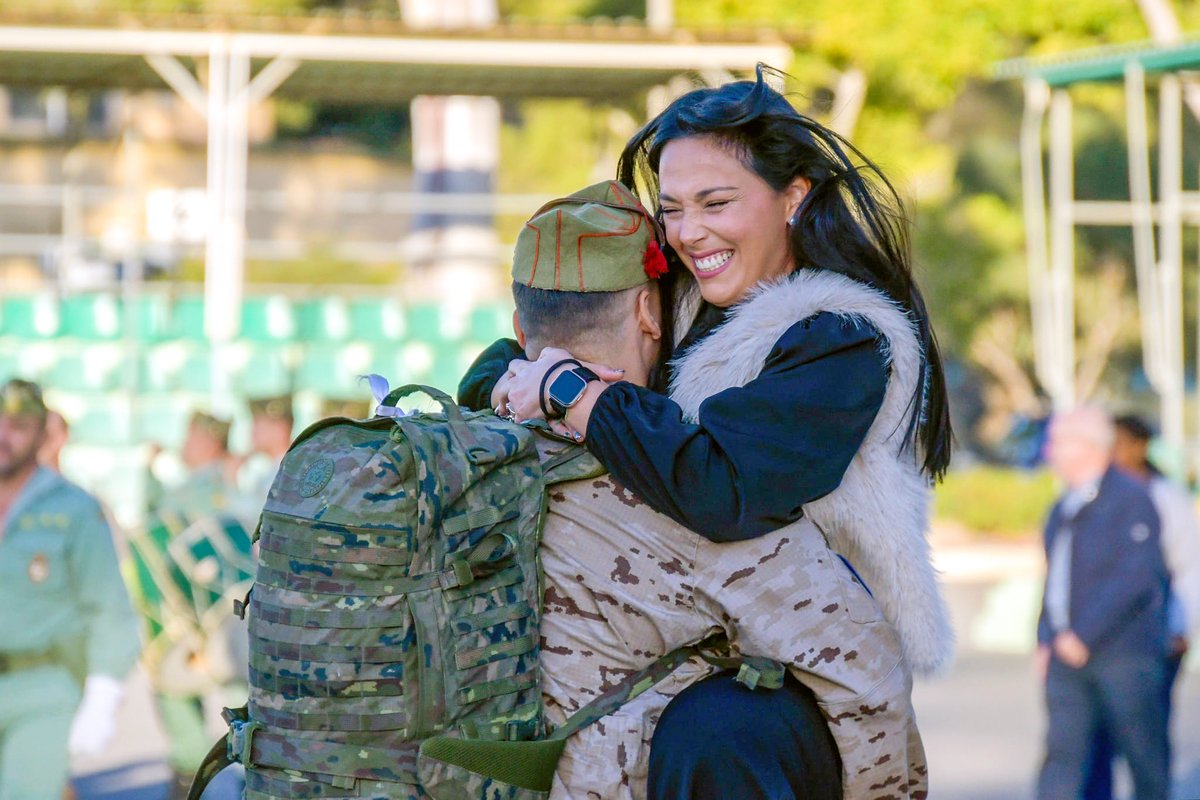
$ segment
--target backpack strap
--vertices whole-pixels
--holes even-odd
[[[187,795],[187,800],[199,800],[210,782],[224,769],[238,760],[231,746],[231,734],[227,733],[215,742],[203,759],[194,776]],[[245,723],[248,718],[247,705],[235,709],[225,708],[222,714],[228,724],[232,725],[236,722]]]

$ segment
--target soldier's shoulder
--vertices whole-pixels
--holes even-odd
[[[103,507],[97,498],[81,486],[60,475],[55,473],[46,493],[56,507],[67,513],[87,515],[104,515]]]

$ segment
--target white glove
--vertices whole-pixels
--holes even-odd
[[[88,676],[85,683],[82,701],[73,718],[69,733],[68,750],[73,755],[89,756],[101,752],[115,735],[117,711],[123,694],[122,683],[112,677],[98,674]]]

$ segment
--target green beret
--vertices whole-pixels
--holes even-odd
[[[517,239],[512,268],[513,280],[533,288],[573,292],[610,292],[638,287],[666,272],[666,262],[661,249],[663,238],[660,226],[632,192],[621,183],[610,180],[590,186],[571,195],[547,203],[526,222]]]
[[[40,387],[35,383],[20,379],[14,378],[9,380],[0,387],[0,414],[8,416],[31,416],[45,419],[47,415],[47,409],[45,405]]]
[[[248,404],[251,415],[255,417],[265,417],[272,420],[290,422],[294,420],[292,404],[292,399],[290,395],[250,399]]]
[[[232,422],[202,411],[195,411],[189,421],[189,425],[222,442],[227,443]]]

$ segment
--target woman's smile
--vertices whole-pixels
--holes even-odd
[[[732,250],[726,249],[702,256],[691,255],[697,278],[706,279],[714,277],[722,272],[731,264],[734,254]]]

